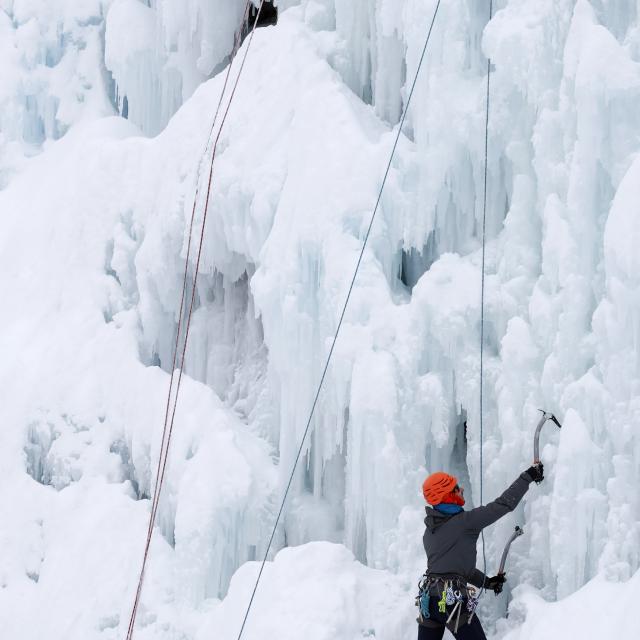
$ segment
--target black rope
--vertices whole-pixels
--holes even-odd
[[[359,269],[376,215],[380,204],[383,192],[402,131],[424,59],[441,0],[438,0],[436,5],[416,72],[398,128],[397,133],[377,198],[364,239],[362,247],[341,313],[331,347],[325,363],[302,438],[293,465],[269,540],[237,639],[241,639],[263,572],[284,508],[285,504],[305,442],[334,350]]]
[[[484,408],[483,399],[484,357],[485,297],[486,230],[487,190],[488,162],[488,140],[490,97],[490,83],[491,59],[487,58],[487,65],[485,134],[484,145],[484,175],[483,198],[482,237],[482,262],[481,285],[481,310],[480,333],[480,504],[483,505],[483,412]],[[483,571],[486,575],[486,556],[484,530],[481,534],[483,562]],[[492,0],[489,0],[489,22],[492,18]]]

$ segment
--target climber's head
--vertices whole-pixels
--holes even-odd
[[[427,477],[423,484],[423,494],[425,499],[430,505],[435,506],[444,503],[455,504],[462,506],[465,504],[463,488],[459,486],[456,478],[443,472],[436,472]]]

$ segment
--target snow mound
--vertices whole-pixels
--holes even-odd
[[[266,564],[243,636],[248,640],[263,638],[278,638],[285,640],[299,638],[301,633],[310,640],[351,640],[355,638],[376,638],[382,640],[411,636],[415,630],[403,623],[411,612],[416,612],[410,595],[403,586],[401,580],[389,572],[370,569],[357,562],[352,553],[342,546],[323,542],[315,542],[303,546],[281,550],[272,562]],[[237,637],[259,569],[259,563],[247,563],[234,575],[228,595],[223,602],[213,608],[205,623],[195,636],[197,640],[214,637],[225,640]]]
[[[518,604],[512,608],[512,614],[517,618],[526,617],[524,624],[518,629],[500,634],[500,628],[504,629],[504,624],[499,625],[499,636],[505,640],[531,640],[542,638],[553,640],[563,640],[568,637],[580,638],[580,640],[595,640],[621,638],[631,638],[637,635],[637,622],[634,615],[628,615],[634,611],[640,586],[640,572],[627,582],[619,583],[608,582],[601,577],[597,577],[567,598],[552,603],[544,601],[539,595],[524,588],[518,590]]]

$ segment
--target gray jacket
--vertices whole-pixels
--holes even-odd
[[[427,515],[425,519],[426,530],[423,537],[423,541],[428,560],[428,574],[445,575],[456,575],[464,577],[469,583],[481,588],[486,576],[476,568],[476,546],[481,530],[492,524],[515,508],[527,491],[532,480],[527,473],[522,473],[510,487],[499,497],[489,504],[451,515],[444,514],[430,507],[426,508]]]

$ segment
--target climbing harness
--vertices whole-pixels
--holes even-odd
[[[478,604],[477,590],[472,586],[467,584],[465,579],[460,576],[440,576],[425,572],[418,585],[418,594],[415,600],[418,611],[417,621],[424,626],[431,626],[438,627],[445,624],[453,633],[457,633],[459,627],[470,622]],[[430,608],[432,596],[438,608],[438,614],[447,615],[445,623],[432,619]]]
[[[368,240],[372,229],[390,171],[406,118],[409,109],[426,53],[435,21],[441,2],[438,0],[436,5],[415,74],[399,124],[398,129],[387,165],[365,235],[361,249],[333,338],[315,394],[305,427],[293,463],[290,475],[282,497],[280,505],[252,592],[237,639],[241,639],[267,560],[284,508],[306,440],[329,366],[341,328],[363,257],[368,244]]]
[[[194,307],[197,281],[202,252],[204,235],[212,184],[214,161],[218,142],[232,103],[247,57],[253,38],[264,0],[261,2],[238,73],[232,88],[217,135],[213,141],[208,181],[191,295],[187,316],[184,322],[184,337],[181,352],[181,364],[174,390],[174,381],[180,342],[183,326],[183,313],[187,299],[187,291],[188,269],[191,252],[194,223],[199,191],[200,165],[197,174],[196,188],[190,222],[184,274],[177,328],[161,443],[142,565],[133,606],[130,616],[126,639],[131,640],[133,633],[144,580],[150,545],[166,469],[169,450],[182,378],[191,320]],[[236,34],[235,41],[223,87],[211,127],[208,140],[211,140],[224,98],[234,60],[241,43],[241,31]],[[245,11],[245,22],[252,4],[251,0],[247,0]]]
[[[541,460],[540,461],[539,443],[541,431],[545,423],[550,420],[560,429],[562,426],[554,414],[541,410],[542,416],[536,428],[534,439],[534,465],[540,464]],[[542,480],[536,480],[537,484]]]

